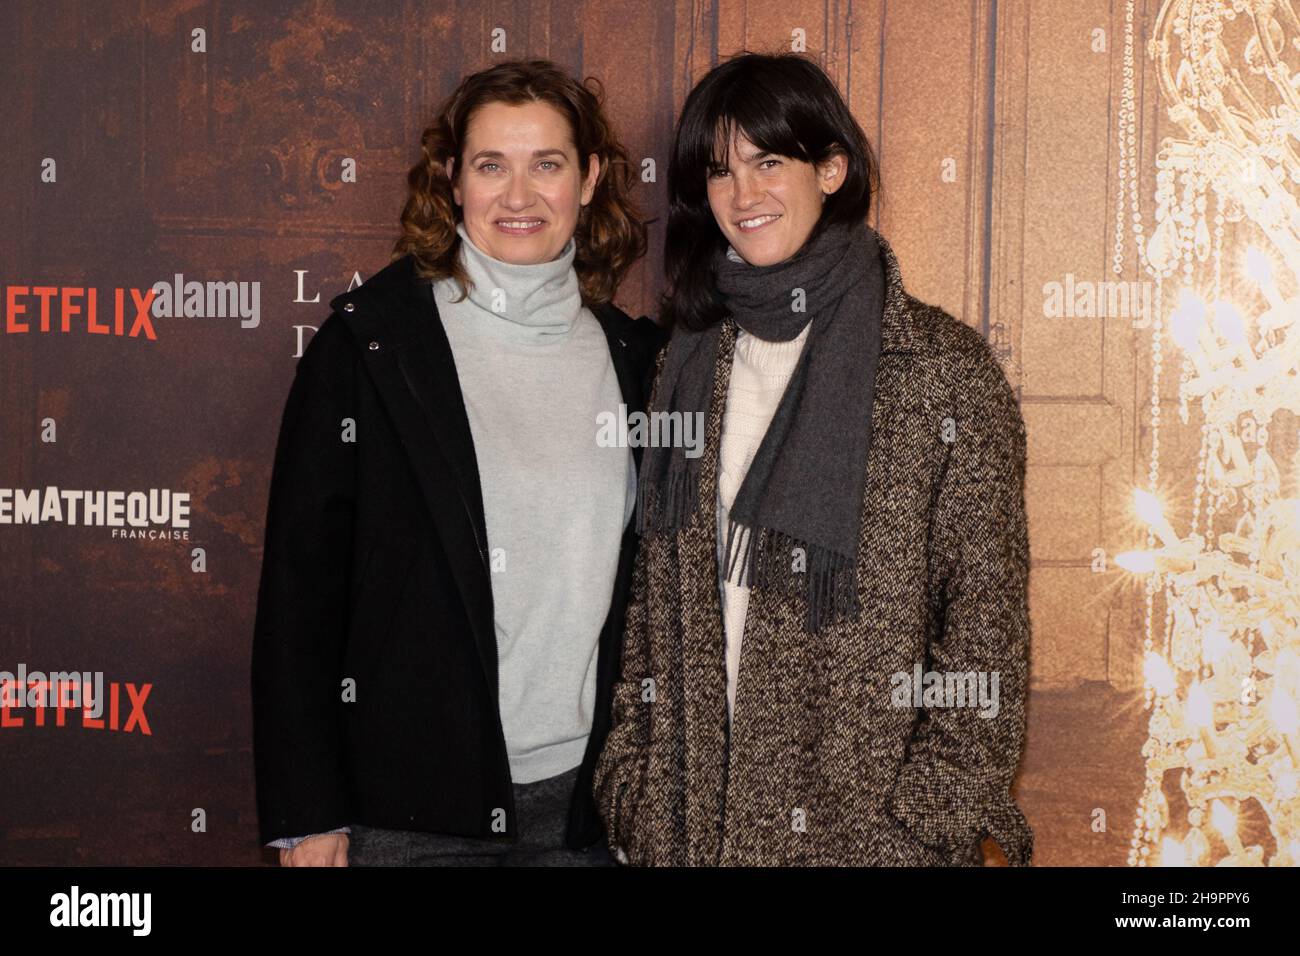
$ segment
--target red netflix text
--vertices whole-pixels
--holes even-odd
[[[150,340],[157,338],[151,319],[150,308],[157,291],[119,288],[113,289],[111,325],[98,319],[98,291],[95,287],[11,286],[5,290],[5,334],[58,331],[72,333],[75,320],[76,332],[96,334],[136,337],[142,334]],[[133,310],[134,314],[128,330],[126,313]],[[131,299],[129,306],[125,297],[128,291]]]
[[[53,687],[49,681],[30,680],[28,684],[30,701],[32,689],[46,692],[38,694],[39,704],[16,706],[17,682],[6,681],[0,684],[0,730],[20,728],[25,726],[44,727],[49,722],[58,727],[78,722],[83,728],[152,734],[144,710],[145,702],[152,688],[152,683],[145,683],[138,688],[132,683],[109,682],[107,686],[107,706],[98,719],[89,715],[96,709],[90,697],[92,685],[83,681],[81,685],[82,704],[69,703],[68,685],[64,683],[63,701],[54,701]],[[79,714],[81,718],[69,720],[67,714]],[[124,708],[130,708],[123,721]]]

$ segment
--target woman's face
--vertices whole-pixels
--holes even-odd
[[[533,264],[557,259],[574,232],[580,208],[590,201],[600,174],[597,154],[589,155],[587,176],[583,177],[569,124],[563,114],[549,104],[534,101],[522,105],[491,102],[477,109],[468,122],[461,170],[455,170],[453,160],[447,160],[446,171],[453,184],[453,197],[462,210],[464,224],[472,242],[492,258],[515,264]]]
[[[708,173],[707,190],[709,203],[718,226],[737,253],[751,265],[764,266],[781,262],[794,254],[805,244],[820,217],[825,196],[835,192],[844,182],[847,165],[843,154],[834,154],[821,164],[814,165],[794,158],[762,152],[737,129],[732,138],[728,169],[716,168]]]

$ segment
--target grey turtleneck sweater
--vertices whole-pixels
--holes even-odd
[[[436,305],[451,346],[473,439],[483,494],[498,647],[500,709],[513,783],[528,783],[563,773],[581,763],[592,724],[599,636],[610,606],[622,535],[635,506],[636,475],[630,448],[598,446],[598,415],[617,412],[622,397],[602,327],[581,301],[571,239],[557,260],[520,266],[493,259],[473,244],[461,223],[461,261],[473,286],[461,302],[459,285],[452,279],[434,281]]]

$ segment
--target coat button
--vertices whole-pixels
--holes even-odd
[[[377,350],[381,347],[377,341],[371,341],[368,346],[370,350]]]
[[[353,312],[355,308],[354,302],[350,302],[345,303],[343,307],[345,312]]]

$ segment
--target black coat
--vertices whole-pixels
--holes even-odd
[[[273,467],[252,654],[252,692],[257,805],[262,843],[352,824],[514,840],[516,835],[512,783],[497,700],[497,653],[484,512],[472,438],[452,354],[427,280],[419,280],[409,254],[330,302],[332,311],[305,347],[284,410]],[[624,532],[610,610],[599,639],[595,717],[570,808],[566,840],[576,850],[601,840],[604,830],[591,795],[593,769],[609,728],[612,685],[619,673],[624,617],[637,539],[631,527]],[[642,409],[655,354],[666,336],[656,324],[608,305],[596,307],[628,412]],[[498,810],[505,810],[505,832],[491,829]],[[355,702],[344,701],[347,680],[355,685]]]

